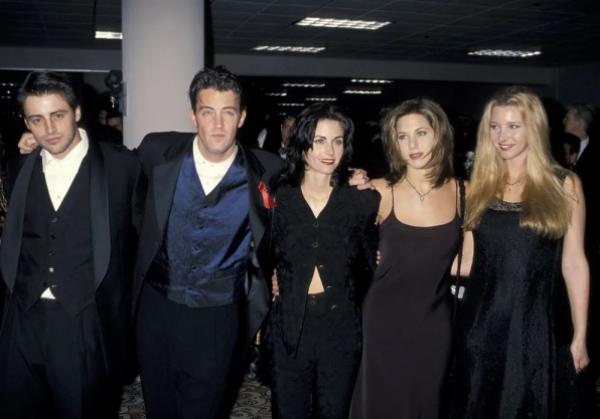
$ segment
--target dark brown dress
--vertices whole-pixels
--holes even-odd
[[[452,302],[449,290],[449,271],[459,243],[460,223],[458,216],[448,223],[430,227],[418,227],[405,224],[398,220],[393,211],[380,226],[380,244],[381,260],[363,306],[363,348],[362,361],[353,397],[350,419],[437,419],[440,415],[443,383],[450,357],[452,336],[451,319]]]

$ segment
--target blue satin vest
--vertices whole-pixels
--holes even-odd
[[[249,261],[251,234],[249,219],[249,205],[248,184],[242,154],[238,153],[233,163],[217,187],[206,196],[203,190],[194,165],[192,151],[184,157],[178,178],[165,234],[161,248],[149,270],[148,281],[172,301],[192,307],[205,307],[220,306],[235,303],[243,297],[246,274]]]

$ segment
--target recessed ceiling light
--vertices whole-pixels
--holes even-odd
[[[98,39],[108,39],[119,40],[123,38],[122,33],[120,32],[100,31],[96,31],[95,34],[95,38]]]
[[[351,79],[351,82],[356,83],[376,84],[389,84],[393,82],[391,80],[377,79]]]
[[[335,97],[310,97],[306,98],[307,101],[326,102],[332,102],[337,101],[337,98]]]
[[[307,17],[299,21],[295,25],[304,26],[332,28],[355,29],[362,30],[376,30],[390,24],[390,21],[367,21],[361,20],[339,19],[329,18]]]
[[[513,50],[491,49],[482,49],[484,50],[471,51],[466,54],[476,56],[504,57],[521,58],[526,58],[540,55],[543,53],[538,50]]]
[[[324,83],[283,83],[283,87],[302,88],[322,88],[326,86],[326,84]]]
[[[303,46],[288,46],[267,45],[257,46],[252,49],[257,51],[276,52],[288,52],[309,53],[317,53],[325,50],[325,47]]]
[[[373,90],[351,89],[347,89],[343,92],[346,94],[366,95],[378,95],[382,93],[382,91],[380,90]]]
[[[279,105],[277,106],[286,107],[304,107],[305,105],[304,103],[294,102],[282,102],[277,104]]]

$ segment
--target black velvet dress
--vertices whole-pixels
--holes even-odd
[[[568,316],[568,313],[555,313],[553,301],[557,282],[562,281],[560,273],[562,241],[543,237],[532,230],[521,228],[519,224],[521,204],[496,201],[485,214],[474,232],[475,248],[474,258],[463,314],[465,334],[458,351],[459,368],[457,418],[474,419],[560,418],[577,417],[576,402],[577,378],[568,349],[568,339],[557,339],[555,315]]]

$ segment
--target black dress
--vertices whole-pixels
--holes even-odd
[[[380,196],[373,190],[360,191],[355,188],[344,186],[334,188],[327,204],[318,217],[314,216],[299,187],[284,186],[277,190],[277,205],[274,210],[273,233],[274,254],[280,294],[271,311],[269,340],[272,353],[273,411],[275,418],[307,418],[346,419],[352,390],[360,357],[361,340],[360,325],[361,284],[370,282],[375,262],[377,243],[377,229],[375,222]],[[325,292],[315,295],[307,295],[315,267],[319,271]]]
[[[457,417],[468,419],[566,418],[577,416],[576,383],[577,379],[568,349],[568,339],[557,339],[553,306],[555,286],[562,280],[560,274],[562,241],[543,237],[532,230],[521,228],[519,224],[521,204],[496,201],[484,215],[478,227],[474,230],[475,252],[463,315],[465,323],[465,336],[459,351],[459,393]]]
[[[437,419],[440,415],[441,396],[444,379],[450,357],[452,336],[451,321],[451,300],[448,276],[453,259],[458,249],[460,233],[460,223],[458,215],[449,223],[430,227],[418,227],[405,224],[399,221],[393,212],[380,224],[380,244],[381,260],[363,306],[363,352],[361,365],[353,396],[350,419]]]

